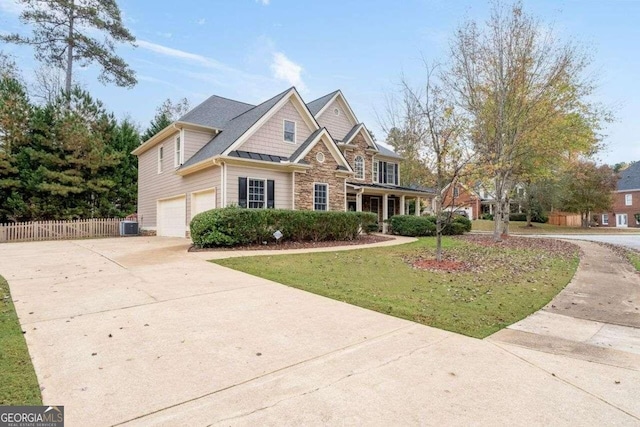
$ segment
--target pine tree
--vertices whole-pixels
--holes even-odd
[[[65,91],[70,94],[73,84],[73,65],[78,62],[83,65],[96,62],[102,67],[99,79],[102,83],[114,83],[119,86],[132,87],[137,83],[134,72],[123,59],[115,54],[114,42],[135,43],[135,38],[123,24],[119,7],[115,0],[16,0],[26,7],[20,17],[22,22],[33,26],[32,36],[13,34],[0,36],[0,40],[13,43],[30,45],[34,47],[36,59],[46,64],[55,66],[65,71]],[[96,30],[104,34],[105,38],[101,40],[94,36]]]

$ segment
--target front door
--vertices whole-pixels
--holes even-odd
[[[380,208],[380,198],[378,197],[371,197],[370,200],[370,212],[375,213],[378,218],[378,222],[380,222],[380,214],[379,216]]]
[[[628,219],[627,214],[616,214],[616,226],[619,227],[627,227],[628,225]]]
[[[389,198],[388,201],[388,218],[390,218],[395,215],[396,207],[396,200],[391,198]]]

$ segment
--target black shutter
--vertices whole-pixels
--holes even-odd
[[[275,184],[274,180],[267,180],[267,208],[271,209],[275,208]]]
[[[395,185],[399,185],[398,176],[398,164],[394,164],[394,183]]]
[[[239,207],[246,208],[247,206],[247,178],[245,177],[239,177],[238,180],[239,181],[238,188],[238,203]]]
[[[382,162],[383,169],[382,167],[383,173],[383,180],[379,181],[382,183],[387,183],[387,166],[388,168],[387,162]]]
[[[383,163],[385,162],[379,161],[378,164],[378,183],[384,183],[385,181],[383,177]]]

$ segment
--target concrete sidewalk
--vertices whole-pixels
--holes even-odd
[[[65,405],[68,426],[133,425],[324,425],[328,424],[413,425],[467,424],[480,425],[638,425],[640,421],[640,358],[622,348],[614,350],[629,355],[623,367],[607,359],[587,361],[568,354],[553,354],[495,340],[477,340],[409,322],[294,289],[203,261],[212,253],[186,253],[188,243],[185,239],[132,238],[63,242],[47,242],[0,245],[0,272],[9,282],[46,403]],[[522,355],[527,351],[535,355],[535,364]]]

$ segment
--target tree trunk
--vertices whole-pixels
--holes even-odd
[[[503,216],[503,206],[501,201],[497,197],[495,202],[494,221],[494,229],[493,238],[495,242],[500,242],[501,240]]]
[[[532,227],[532,210],[530,206],[526,209],[526,222],[527,222],[526,226],[528,227]]]
[[[436,196],[436,207],[435,211],[436,215],[436,258],[437,262],[442,262],[442,202],[440,196]]]
[[[509,228],[510,204],[510,200],[508,196],[505,196],[503,202],[503,227],[502,234],[506,236],[510,235],[509,234]]]
[[[65,89],[68,99],[70,95],[72,84],[72,77],[73,57],[74,39],[73,41],[74,31],[74,0],[71,1],[69,20],[69,27],[67,45],[67,59],[66,70]]]

